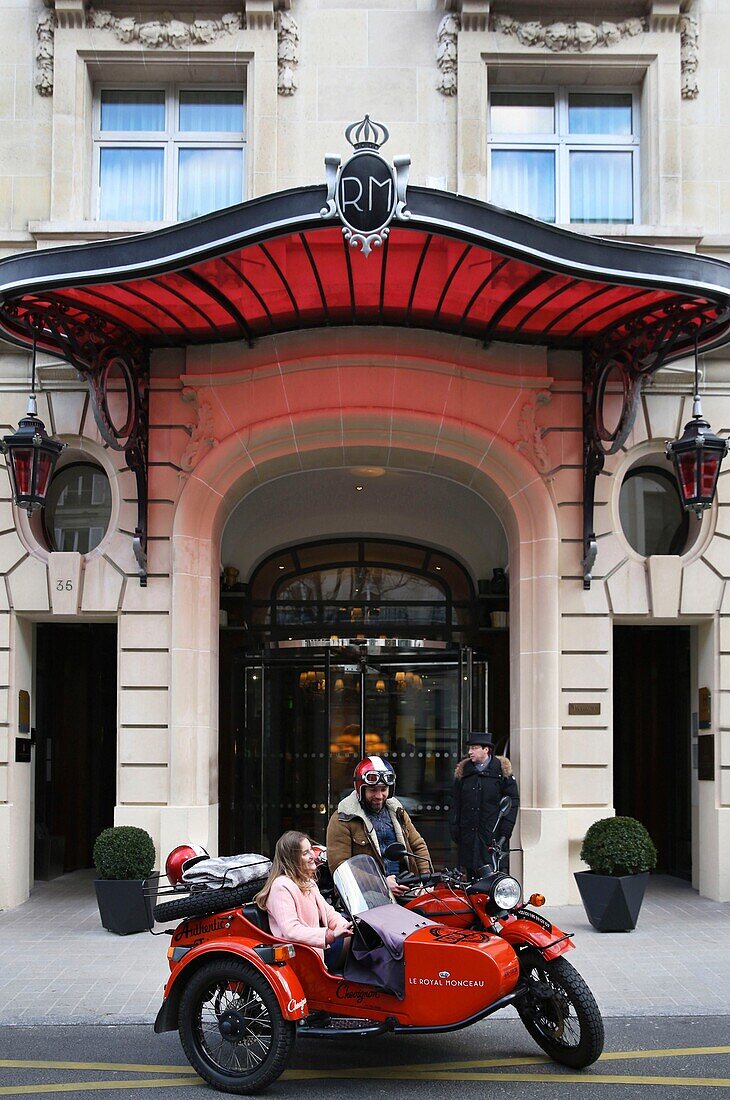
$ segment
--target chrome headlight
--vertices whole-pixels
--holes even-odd
[[[494,904],[499,908],[503,910],[511,910],[519,905],[521,898],[521,887],[519,882],[515,878],[505,875],[498,880],[493,886],[491,894]]]

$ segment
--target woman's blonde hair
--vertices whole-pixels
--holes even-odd
[[[313,879],[302,867],[302,846],[303,842],[312,840],[305,834],[295,830],[289,830],[280,837],[276,844],[271,870],[263,888],[253,899],[255,904],[262,910],[266,910],[268,899],[272,884],[276,878],[283,875],[293,880],[301,890],[306,891],[311,887]]]

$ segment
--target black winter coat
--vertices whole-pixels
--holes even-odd
[[[514,827],[519,806],[519,791],[509,760],[505,757],[490,755],[487,769],[481,774],[467,756],[456,768],[450,820],[451,834],[458,847],[459,865],[471,869],[477,869],[488,862],[487,849],[492,840],[494,826],[502,797],[508,794],[512,800],[512,808],[501,820],[496,836],[509,839]]]

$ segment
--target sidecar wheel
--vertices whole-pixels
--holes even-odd
[[[530,953],[521,958],[523,976],[528,982],[528,994],[516,1006],[525,1027],[537,1044],[556,1062],[574,1068],[583,1068],[595,1062],[601,1055],[604,1043],[604,1029],[600,1011],[593,995],[582,977],[564,957],[546,963],[541,956]]]
[[[182,996],[179,1009],[179,1029],[182,1045],[189,1062],[201,1077],[218,1090],[239,1094],[249,1094],[261,1091],[278,1078],[286,1067],[295,1041],[296,1025],[283,1018],[275,995],[268,981],[259,971],[243,962],[226,960],[209,963],[192,976]]]

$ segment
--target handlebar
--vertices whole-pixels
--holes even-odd
[[[492,862],[492,866],[476,869],[470,879],[462,870],[445,868],[441,870],[421,874],[411,871],[404,871],[396,875],[396,882],[411,889],[444,884],[463,889],[486,874],[495,873],[501,870],[501,864],[503,860],[510,851],[520,852],[520,848],[510,849],[505,839],[501,838],[494,844],[489,846],[487,850]]]
[[[457,881],[462,884],[466,885],[466,879],[457,871],[445,870],[421,874],[417,874],[413,872],[402,872],[396,876],[396,883],[412,888],[437,885],[441,883]]]
[[[421,884],[421,877],[410,871],[404,871],[406,872],[401,872],[396,875],[396,883],[402,886],[413,887]]]

